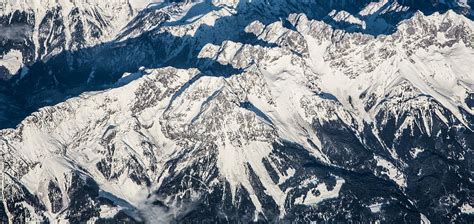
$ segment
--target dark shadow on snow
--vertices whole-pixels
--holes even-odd
[[[14,110],[8,105],[4,105],[0,108],[7,118],[0,121],[0,129],[16,127],[25,117],[43,107],[57,104],[86,91],[102,90],[116,87],[115,83],[126,72],[137,72],[141,67],[150,68],[157,68],[171,66],[182,69],[195,68],[199,69],[201,74],[193,79],[182,88],[186,88],[203,76],[216,76],[227,77],[241,73],[242,69],[236,69],[229,65],[222,65],[210,59],[199,59],[198,55],[201,49],[207,44],[221,45],[225,41],[231,41],[271,48],[276,46],[258,39],[253,35],[244,32],[245,27],[253,21],[258,20],[267,25],[276,21],[284,21],[285,28],[294,29],[285,19],[292,13],[305,13],[309,19],[322,20],[337,28],[343,29],[349,32],[360,32],[372,35],[389,34],[395,31],[395,24],[414,14],[416,9],[428,14],[439,11],[443,12],[455,6],[439,4],[434,7],[427,1],[398,1],[403,4],[412,6],[413,10],[409,12],[387,14],[382,16],[388,22],[385,27],[370,27],[365,30],[351,24],[338,23],[326,15],[334,9],[356,14],[368,4],[375,0],[351,1],[331,1],[331,5],[325,0],[306,1],[288,0],[283,7],[277,7],[266,1],[255,3],[242,2],[237,7],[237,14],[218,18],[212,26],[202,25],[196,31],[193,36],[188,35],[180,37],[167,32],[160,31],[160,27],[175,25],[179,22],[168,23],[164,21],[154,30],[149,31],[137,37],[121,41],[115,41],[72,52],[66,51],[52,57],[46,61],[38,61],[24,69],[28,69],[28,74],[22,78],[18,75],[7,81],[0,81],[0,94],[5,100],[1,101],[11,103]],[[209,1],[195,5],[179,23],[184,23],[190,19],[218,8],[209,6]],[[145,10],[139,16],[145,13],[155,13],[160,7],[154,6]],[[373,18],[359,17],[370,25]],[[140,74],[129,78],[139,78]]]

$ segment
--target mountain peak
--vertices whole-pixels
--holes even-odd
[[[39,18],[37,12],[12,12],[0,20],[3,27],[21,23],[35,31],[22,38],[26,41],[2,40],[4,55],[0,60],[0,65],[17,74],[0,85],[0,125],[7,128],[0,130],[0,152],[3,164],[0,212],[0,220],[14,223],[41,222],[99,223],[108,222],[218,222],[353,222],[472,223],[471,172],[474,114],[472,106],[473,21],[457,7],[468,8],[471,3],[464,1],[285,1],[168,1],[84,2],[63,0],[50,3],[76,5],[70,12],[63,6],[45,9]]]

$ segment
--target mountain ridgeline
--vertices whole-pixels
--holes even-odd
[[[269,223],[347,222],[352,223],[474,223],[474,150],[474,76],[472,72],[474,61],[474,2],[470,0],[422,1],[383,0],[375,1],[218,0],[186,1],[133,0],[115,1],[46,0],[43,4],[30,0],[18,0],[7,3],[0,14],[0,146],[2,177],[0,220],[5,223],[56,222],[83,223],[246,223],[250,222]]]

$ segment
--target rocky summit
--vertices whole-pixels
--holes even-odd
[[[360,223],[474,223],[474,1],[470,0],[200,0],[173,1],[157,0],[0,0],[0,158],[1,184],[0,223]]]

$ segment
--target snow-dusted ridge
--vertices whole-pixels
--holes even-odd
[[[156,0],[105,0],[101,1],[87,0],[8,0],[2,6],[0,13],[0,26],[4,33],[0,37],[4,42],[2,53],[7,55],[19,50],[23,57],[19,58],[15,63],[22,67],[28,65],[35,61],[47,59],[64,51],[73,51],[114,40],[123,28],[142,10],[154,4],[160,4],[164,1]],[[10,69],[8,71],[0,73],[0,78],[9,78],[19,72],[18,68]],[[4,63],[8,63],[7,59],[0,59]]]
[[[474,26],[472,21],[452,11],[427,15],[419,13],[399,24],[393,33],[378,36],[339,29],[322,21],[311,19],[303,13],[292,13],[280,20],[271,22],[254,14],[244,16],[251,21],[243,26],[233,20],[225,20],[231,27],[222,26],[220,19],[235,16],[239,1],[198,1],[166,5],[146,12],[143,18],[159,18],[145,24],[137,17],[117,41],[122,44],[143,34],[170,44],[160,49],[166,60],[178,59],[196,66],[141,68],[136,73],[126,73],[115,83],[102,90],[83,93],[58,104],[42,108],[24,119],[16,128],[0,130],[0,150],[7,169],[2,178],[6,184],[2,190],[6,206],[0,205],[0,218],[17,223],[32,221],[67,222],[168,222],[225,221],[300,222],[374,222],[382,220],[389,222],[468,222],[472,220],[472,174],[474,110],[467,100],[473,91],[474,79],[471,70],[474,58],[473,40]],[[359,23],[347,14],[341,11],[332,13],[334,19]],[[200,46],[195,58],[176,57],[184,51],[188,57],[195,56],[184,49],[191,46]],[[136,52],[112,55],[119,61],[133,60]],[[374,2],[360,14],[369,15],[380,11]],[[202,33],[203,26],[217,39],[224,38],[221,44]],[[242,38],[238,29],[254,37],[255,41]],[[393,7],[401,12],[407,9]]]

